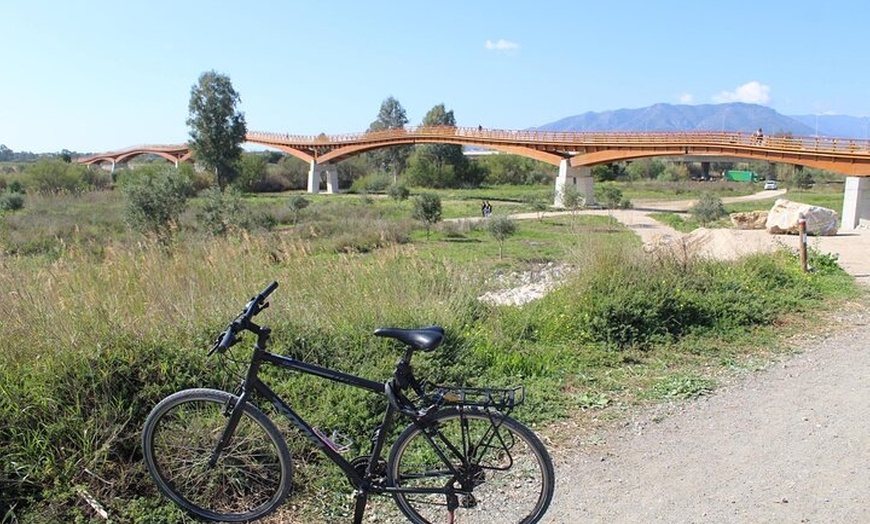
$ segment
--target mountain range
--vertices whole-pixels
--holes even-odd
[[[721,104],[677,105],[661,103],[638,109],[622,109],[600,112],[589,112],[564,118],[532,129],[554,131],[732,131],[753,132],[761,127],[766,134],[790,133],[795,136],[824,136],[863,139],[870,138],[870,117],[857,117],[842,115],[783,115],[766,106],[735,102]]]

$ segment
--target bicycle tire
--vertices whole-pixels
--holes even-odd
[[[456,524],[484,523],[491,524],[531,524],[539,521],[548,508],[554,494],[555,476],[551,458],[538,437],[524,425],[505,415],[476,408],[454,407],[440,410],[421,426],[412,423],[401,433],[391,449],[388,464],[388,481],[397,488],[441,489],[446,491],[436,494],[393,493],[393,498],[401,512],[414,523],[427,524],[449,522],[446,489],[455,488],[459,505],[454,514]],[[448,456],[456,474],[450,470],[436,452],[430,439]],[[446,443],[452,444],[454,451]]]
[[[223,391],[201,388],[180,391],[166,398],[156,405],[147,418],[143,428],[142,445],[146,466],[160,491],[187,512],[201,519],[225,522],[246,522],[260,518],[270,513],[283,503],[290,491],[292,476],[292,460],[282,434],[263,412],[250,403],[246,403],[236,431],[214,467],[209,467],[208,462],[226,426],[228,407],[235,404],[239,397]]]

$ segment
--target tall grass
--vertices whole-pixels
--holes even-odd
[[[227,372],[207,366],[202,357],[214,335],[234,316],[246,299],[273,279],[281,284],[263,321],[275,327],[275,342],[314,361],[384,380],[396,355],[369,333],[380,325],[416,326],[442,324],[453,330],[480,287],[480,276],[445,262],[425,262],[408,249],[388,249],[373,257],[349,255],[309,256],[309,247],[286,236],[274,235],[205,241],[179,246],[171,253],[152,245],[123,249],[109,246],[100,262],[71,250],[54,262],[23,258],[5,259],[0,284],[0,307],[10,314],[0,327],[2,339],[16,342],[0,366],[0,406],[8,424],[0,431],[0,446],[5,450],[0,486],[14,504],[22,505],[29,497],[46,498],[61,506],[75,503],[75,486],[85,484],[92,492],[111,493],[124,506],[119,486],[150,492],[138,464],[137,434],[149,408],[172,389],[208,384],[233,387]],[[351,397],[335,405],[313,406],[316,420],[354,411]],[[310,387],[294,388],[292,381],[284,390],[311,406]],[[362,414],[353,425],[362,427],[370,421]]]

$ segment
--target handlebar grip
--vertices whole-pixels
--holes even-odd
[[[264,300],[278,287],[278,283],[277,281],[273,281],[260,293],[259,297],[263,300]]]

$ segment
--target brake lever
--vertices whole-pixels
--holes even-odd
[[[224,334],[224,332],[221,332],[216,338],[210,350],[208,351],[207,356],[210,357],[217,352]]]

